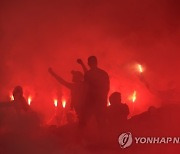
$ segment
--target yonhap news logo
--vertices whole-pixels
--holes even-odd
[[[129,132],[124,133],[120,134],[120,135],[118,139],[119,144],[122,149],[124,149],[131,146],[133,144],[180,144],[180,137],[135,137],[133,138],[132,134]]]
[[[120,135],[118,140],[121,147],[121,148],[125,148],[129,147],[132,143],[132,134],[129,132],[125,133],[123,133]]]

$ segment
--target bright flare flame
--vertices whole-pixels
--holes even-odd
[[[109,101],[108,100],[107,106],[109,107],[111,105]]]
[[[14,100],[14,96],[12,95],[10,95],[10,100],[13,101]]]
[[[29,95],[28,100],[28,105],[32,105],[31,104],[32,99]]]
[[[66,106],[66,100],[64,98],[62,101],[62,107],[65,108]]]
[[[58,105],[58,100],[56,99],[54,99],[54,106],[57,107]]]
[[[138,70],[141,74],[143,72],[143,68],[142,65],[138,64]]]
[[[134,90],[132,97],[132,102],[134,103],[136,100],[136,96],[137,92],[135,91]]]

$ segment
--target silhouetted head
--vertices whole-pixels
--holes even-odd
[[[94,68],[98,67],[97,66],[97,58],[94,56],[90,56],[88,59],[88,64],[91,69]]]
[[[21,86],[16,86],[13,91],[13,95],[14,99],[17,99],[23,97],[23,90]]]
[[[81,82],[85,79],[84,78],[83,74],[79,71],[71,71],[72,75],[72,82]]]
[[[121,93],[117,92],[115,92],[111,94],[109,98],[110,103],[111,105],[116,104],[117,104],[121,103]]]

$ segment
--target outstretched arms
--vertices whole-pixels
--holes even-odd
[[[48,71],[58,82],[70,89],[72,88],[72,84],[66,81],[55,73],[52,68],[49,68]]]
[[[87,68],[81,59],[77,59],[77,63],[81,65],[83,69],[84,73],[85,73],[89,70]]]

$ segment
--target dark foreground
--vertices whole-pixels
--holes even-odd
[[[107,124],[104,129],[98,130],[95,122],[91,122],[85,132],[82,138],[82,132],[77,131],[77,124],[75,123],[68,124],[61,127],[51,126],[47,126],[43,125],[39,126],[38,121],[34,118],[30,117],[18,120],[12,117],[8,117],[5,122],[2,118],[1,120],[0,139],[0,154],[60,154],[58,153],[67,154],[89,154],[94,153],[100,154],[133,153],[160,153],[168,154],[171,153],[180,153],[180,144],[171,144],[173,143],[165,144],[135,144],[134,140],[131,146],[125,149],[120,148],[118,141],[118,136],[123,132],[131,132],[133,136],[146,137],[150,136],[153,137],[180,137],[180,105],[170,105],[157,109],[153,109],[143,113],[139,115],[134,116],[125,123],[120,123],[120,122],[115,125]]]

